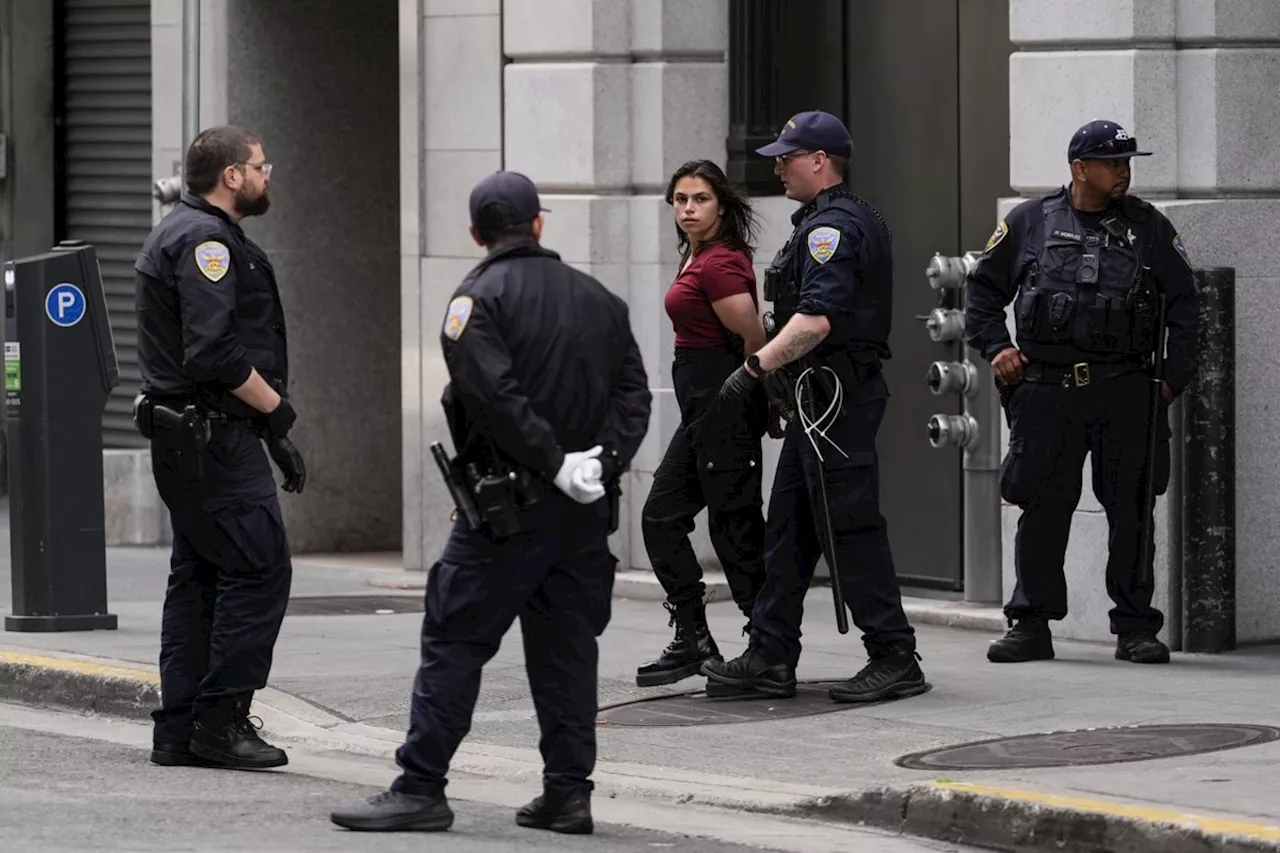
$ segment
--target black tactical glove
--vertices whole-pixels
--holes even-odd
[[[743,404],[750,397],[760,380],[749,372],[745,364],[739,366],[723,383],[717,395],[717,402],[721,405]]]
[[[269,437],[266,444],[267,451],[285,478],[282,488],[288,492],[301,493],[305,484],[306,474],[304,460],[296,447],[289,439],[281,437]]]
[[[263,415],[259,420],[266,430],[268,437],[285,438],[297,419],[296,412],[287,398],[282,397],[277,408],[270,413]]]

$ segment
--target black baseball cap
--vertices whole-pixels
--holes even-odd
[[[1125,159],[1136,156],[1150,156],[1152,152],[1138,151],[1136,138],[1128,134],[1126,130],[1117,123],[1106,120],[1094,120],[1079,128],[1071,138],[1068,150],[1068,163],[1077,159],[1087,160],[1094,159]]]
[[[830,156],[850,157],[853,145],[850,133],[844,123],[834,115],[821,111],[807,111],[796,114],[788,120],[779,133],[776,141],[756,149],[756,153],[770,158],[799,150],[825,151]]]
[[[496,230],[533,221],[542,212],[551,212],[541,206],[539,195],[535,185],[526,175],[511,171],[497,171],[482,179],[473,189],[470,195],[470,212],[472,224],[478,228]]]

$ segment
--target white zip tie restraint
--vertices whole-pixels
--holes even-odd
[[[843,403],[843,387],[837,374],[829,367],[824,365],[819,368],[807,368],[798,378],[795,389],[797,416],[800,420],[805,434],[821,461],[826,461],[814,437],[815,432],[847,459],[848,454],[826,434],[838,418]],[[812,396],[811,384],[813,379],[810,375],[816,369],[827,371],[834,383],[834,392],[830,403],[822,414],[815,421],[810,421],[806,414],[806,407],[803,402],[805,390],[810,390]]]

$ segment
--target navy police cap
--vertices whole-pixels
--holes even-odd
[[[551,212],[541,206],[539,195],[535,185],[526,175],[512,171],[497,171],[482,179],[473,189],[470,195],[470,212],[472,224],[477,227],[496,230],[533,221],[542,212]]]
[[[853,145],[850,134],[844,123],[834,115],[821,111],[805,111],[797,114],[787,121],[774,142],[757,149],[756,153],[770,158],[799,150],[824,151],[830,156],[851,157]]]
[[[1068,150],[1068,161],[1096,159],[1125,159],[1136,156],[1150,156],[1151,152],[1137,151],[1137,140],[1118,124],[1107,120],[1094,120],[1079,128],[1071,138]]]

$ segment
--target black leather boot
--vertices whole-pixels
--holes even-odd
[[[232,769],[264,769],[288,765],[288,758],[284,751],[263,741],[257,734],[262,722],[252,720],[247,713],[249,702],[242,700],[224,708],[213,709],[194,723],[194,731],[189,744],[190,754],[214,766]]]
[[[1170,649],[1158,639],[1156,632],[1146,629],[1141,629],[1121,633],[1117,638],[1115,659],[1144,664],[1164,664],[1170,662]]]
[[[636,686],[646,687],[670,684],[698,674],[704,662],[721,657],[706,620],[705,603],[699,599],[694,601],[675,606],[668,602],[663,605],[671,614],[670,624],[675,626],[674,638],[657,659],[637,668]]]
[[[590,805],[590,791],[580,787],[564,789],[546,787],[542,794],[517,811],[516,821],[519,826],[528,828],[545,829],[564,834],[593,834],[593,822]]]
[[[1005,663],[1041,660],[1051,660],[1055,657],[1050,629],[1046,620],[1036,616],[1028,616],[1017,619],[1005,636],[991,643],[988,649],[987,656],[989,661]]]
[[[757,637],[753,634],[744,653],[738,657],[728,661],[716,659],[710,660],[703,665],[702,672],[708,679],[708,688],[714,682],[723,687],[717,689],[729,688],[782,698],[795,696],[797,683],[793,667],[787,662],[771,658],[762,647]]]
[[[348,830],[381,832],[426,831],[448,831],[454,822],[454,815],[443,792],[438,791],[415,794],[396,791],[386,791],[352,807],[331,811],[331,822]]]

